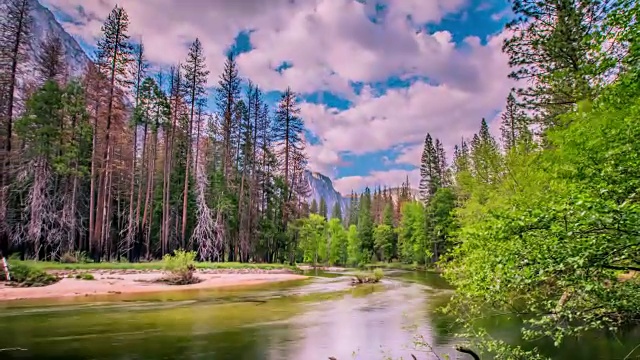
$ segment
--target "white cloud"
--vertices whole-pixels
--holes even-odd
[[[389,186],[394,187],[399,185],[406,181],[408,176],[411,188],[417,188],[419,181],[419,170],[409,170],[393,169],[386,171],[375,171],[363,176],[350,176],[337,179],[333,181],[334,186],[341,194],[348,194],[353,190],[357,192],[361,191],[364,187],[368,186],[371,188]]]
[[[309,130],[320,138],[321,144],[307,147],[311,170],[332,174],[336,166],[344,165],[340,155],[346,153],[357,155],[388,149],[403,144],[410,144],[396,160],[397,164],[416,164],[426,132],[442,140],[449,153],[462,136],[468,137],[478,130],[480,119],[501,109],[512,83],[507,78],[508,71],[507,58],[501,51],[503,34],[492,37],[483,45],[478,37],[470,37],[457,47],[448,31],[416,32],[415,23],[437,22],[450,13],[461,11],[467,0],[379,0],[388,6],[385,15],[376,25],[368,19],[376,14],[371,2],[363,3],[353,0],[242,0],[153,0],[128,0],[122,3],[130,16],[132,39],[143,38],[149,60],[160,65],[175,64],[185,58],[189,43],[199,36],[206,53],[211,85],[215,83],[224,63],[225,52],[240,31],[252,30],[250,38],[254,49],[237,57],[241,75],[250,78],[265,90],[280,90],[290,85],[294,91],[306,93],[326,90],[345,96],[353,102],[353,107],[343,111],[316,104],[302,104],[302,115]],[[73,17],[76,22],[64,24],[71,33],[93,44],[99,35],[102,22],[118,0],[43,0],[45,5],[54,6]],[[419,81],[406,88],[389,90],[383,94],[366,86],[359,96],[353,93],[350,83],[384,81],[391,76],[429,78],[429,83]],[[387,172],[374,172],[366,176],[337,179],[336,183],[347,188],[353,184],[388,180],[393,185],[401,183],[407,171],[392,170]],[[294,66],[279,73],[274,70],[285,61]]]
[[[347,110],[341,111],[316,104],[303,104],[302,115],[306,122],[306,126],[320,138],[323,146],[337,153],[348,152],[358,155],[391,148],[395,145],[404,143],[419,144],[427,133],[431,133],[432,137],[441,139],[449,153],[462,136],[469,137],[478,130],[481,118],[490,116],[502,109],[507,95],[513,84],[506,78],[509,71],[506,56],[501,52],[502,34],[490,39],[486,46],[480,45],[478,38],[468,38],[467,56],[462,60],[464,67],[475,74],[478,85],[468,89],[461,89],[446,82],[440,85],[433,85],[423,82],[417,82],[407,88],[390,90],[384,95],[377,97],[357,97],[354,106]]]

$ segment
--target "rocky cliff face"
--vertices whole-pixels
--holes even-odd
[[[19,84],[18,88],[21,88],[20,84],[25,84],[34,83],[39,76],[36,72],[36,60],[41,52],[41,44],[47,37],[52,35],[58,37],[61,41],[65,51],[65,61],[68,67],[68,71],[70,76],[74,77],[82,75],[91,60],[73,37],[65,31],[61,24],[57,22],[52,12],[47,8],[42,5],[36,0],[31,0],[31,15],[33,20],[31,27],[31,40],[29,44],[30,49],[29,54],[29,59],[23,63],[20,70],[22,74],[19,79]],[[7,0],[0,0],[1,3]]]
[[[348,198],[342,196],[333,186],[331,179],[324,175],[316,172],[305,171],[305,176],[310,184],[311,192],[307,200],[310,204],[315,199],[319,205],[321,199],[324,198],[327,204],[327,208],[330,216],[332,210],[336,203],[339,203],[344,217],[347,214],[349,202]]]

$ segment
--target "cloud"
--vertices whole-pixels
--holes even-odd
[[[241,76],[249,78],[265,90],[281,90],[288,86],[300,93],[328,91],[350,100],[353,105],[348,109],[334,109],[323,104],[301,103],[301,114],[308,129],[319,139],[319,143],[307,148],[310,169],[329,174],[334,173],[337,166],[345,166],[342,156],[346,154],[354,156],[404,146],[395,164],[417,164],[426,132],[442,140],[448,153],[462,136],[468,137],[478,130],[481,117],[491,117],[502,109],[509,90],[514,84],[506,78],[509,70],[506,56],[501,51],[504,32],[483,40],[470,36],[457,45],[449,31],[428,32],[416,24],[437,23],[448,14],[463,11],[468,0],[377,0],[387,8],[378,14],[374,3],[352,0],[222,0],[218,1],[196,0],[128,0],[124,5],[129,15],[132,40],[143,39],[149,61],[163,66],[176,64],[185,58],[189,44],[197,37],[202,41],[211,75],[208,83],[213,86],[222,70],[226,50],[232,45],[239,32],[249,31],[252,50],[237,57]],[[75,20],[63,24],[70,33],[94,45],[103,22],[117,0],[42,0],[45,5],[55,7]],[[385,180],[394,185],[401,183],[407,174],[416,175],[401,169],[371,173],[365,176],[337,179],[342,187]],[[369,84],[384,82],[392,76],[424,79],[404,88],[381,90]],[[359,95],[352,89],[353,82],[365,84]],[[288,69],[276,71],[283,63],[292,64]]]
[[[349,81],[379,79],[390,73],[404,71],[402,56],[418,52],[419,44],[411,37],[412,31],[401,17],[412,13],[420,22],[437,21],[447,13],[459,9],[465,0],[435,0],[426,2],[415,0],[388,0],[389,20],[378,26],[370,22],[371,6],[354,0],[242,0],[222,0],[218,1],[196,0],[131,0],[123,4],[130,18],[130,33],[135,40],[142,39],[145,43],[149,60],[160,65],[175,64],[185,58],[188,46],[197,36],[202,42],[211,72],[210,83],[214,82],[222,69],[225,53],[240,31],[251,31],[251,42],[255,49],[238,59],[242,75],[249,77],[267,90],[280,90],[289,85],[297,92],[313,92],[323,88],[345,93],[350,92]],[[102,23],[118,0],[42,0],[45,5],[56,8],[75,20],[63,24],[69,32],[91,44],[99,37]],[[274,70],[285,61],[291,61],[295,66],[280,74]],[[379,54],[396,54],[393,61],[379,61]]]
[[[389,186],[394,187],[399,185],[406,181],[408,176],[411,188],[417,188],[419,181],[419,170],[413,170],[391,169],[393,170],[381,171],[375,171],[371,172],[367,175],[359,176],[352,176],[344,177],[334,180],[333,184],[337,191],[344,195],[348,194],[353,190],[357,192],[361,191],[364,187],[368,186],[371,188]]]
[[[479,39],[469,37],[466,41],[469,47],[462,64],[477,78],[478,85],[472,88],[463,89],[446,82],[439,85],[434,85],[424,82],[417,82],[406,88],[388,90],[384,95],[376,97],[358,97],[351,108],[342,111],[319,104],[304,104],[301,109],[308,128],[318,136],[323,146],[337,153],[344,152],[359,155],[391,148],[399,144],[419,144],[427,133],[431,133],[432,137],[441,139],[449,153],[462,136],[467,137],[478,131],[481,117],[490,117],[503,108],[506,97],[513,84],[507,77],[509,70],[506,56],[501,51],[503,33],[490,38],[486,45],[481,45]],[[409,160],[404,156],[401,161]],[[443,78],[449,77],[443,74]]]

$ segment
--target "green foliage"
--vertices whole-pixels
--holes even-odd
[[[386,224],[380,224],[375,227],[373,236],[376,252],[378,254],[378,258],[382,261],[390,261],[393,256],[393,244],[395,235],[392,227]]]
[[[11,262],[9,266],[11,281],[14,285],[22,287],[39,287],[53,284],[59,281],[60,279],[53,275],[49,274],[45,271],[23,262]],[[6,281],[4,270],[0,274],[0,280]]]
[[[400,260],[406,263],[410,263],[415,262],[423,264],[427,263],[432,254],[430,250],[431,246],[426,226],[426,216],[424,206],[418,202],[408,202],[403,205],[401,212],[402,216],[398,230],[398,253]]]
[[[326,219],[328,218],[328,212],[326,200],[323,196],[320,200],[318,214],[322,216]]]
[[[191,284],[199,281],[194,275],[195,269],[196,269],[195,265],[196,251],[175,250],[174,255],[166,254],[163,258],[163,266],[164,270],[170,273],[169,282],[179,285]]]
[[[343,226],[339,218],[332,218],[328,223],[327,227],[330,249],[329,264],[332,265],[336,264],[343,265],[347,265],[348,259],[348,241],[347,232]]]
[[[309,218],[303,220],[300,231],[300,247],[303,253],[303,261],[313,263],[314,265],[328,261],[327,245],[326,224],[323,216],[315,214],[310,214]]]
[[[505,160],[505,173],[489,184],[479,177],[465,186],[470,197],[456,213],[461,226],[458,232],[459,245],[452,253],[451,261],[445,264],[445,276],[458,289],[450,308],[463,323],[486,311],[507,311],[523,314],[523,334],[526,339],[550,337],[557,346],[567,337],[576,337],[591,329],[616,330],[640,317],[640,282],[636,279],[623,279],[620,275],[640,268],[638,234],[640,230],[640,208],[637,191],[640,187],[640,121],[640,92],[635,84],[623,77],[620,82],[610,87],[593,106],[580,108],[559,118],[567,127],[548,130],[546,134],[547,149],[535,152],[510,152]],[[487,341],[485,349],[498,354],[505,351],[505,345]],[[519,353],[515,358],[531,358]]]
[[[355,266],[359,264],[363,261],[361,253],[361,248],[360,237],[359,239],[356,225],[350,225],[347,232],[347,243],[348,265]]]
[[[91,273],[85,272],[81,272],[83,273],[76,274],[75,277],[76,279],[83,280],[92,281],[90,280],[95,280],[95,278]]]
[[[354,274],[354,283],[362,284],[369,283],[378,283],[384,277],[384,273],[382,269],[377,268],[370,272],[361,272]]]

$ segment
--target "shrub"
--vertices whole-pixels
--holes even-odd
[[[365,272],[361,272],[354,274],[354,278],[352,282],[356,284],[373,283],[377,283],[383,278],[384,274],[382,270],[378,268],[373,271],[374,272],[369,273]]]
[[[18,286],[27,287],[34,287],[50,285],[59,281],[59,278],[44,271],[30,266],[23,263],[17,262],[9,265],[11,283]],[[2,272],[1,279],[6,281],[4,272]]]
[[[75,275],[75,278],[81,280],[95,280],[95,277],[90,273],[84,272],[86,273],[80,273]]]
[[[375,282],[379,282],[384,276],[384,273],[382,269],[381,268],[377,268],[373,270],[373,276],[375,280]]]
[[[163,259],[163,266],[164,270],[170,273],[170,277],[167,280],[170,284],[183,285],[196,283],[200,281],[194,276],[195,268],[195,262],[196,252],[192,251],[187,252],[183,250],[176,250],[173,255],[166,254]]]
[[[74,252],[67,252],[60,256],[59,262],[62,263],[70,264],[75,263],[85,263],[89,262],[89,258],[86,252],[81,251],[78,251]]]

